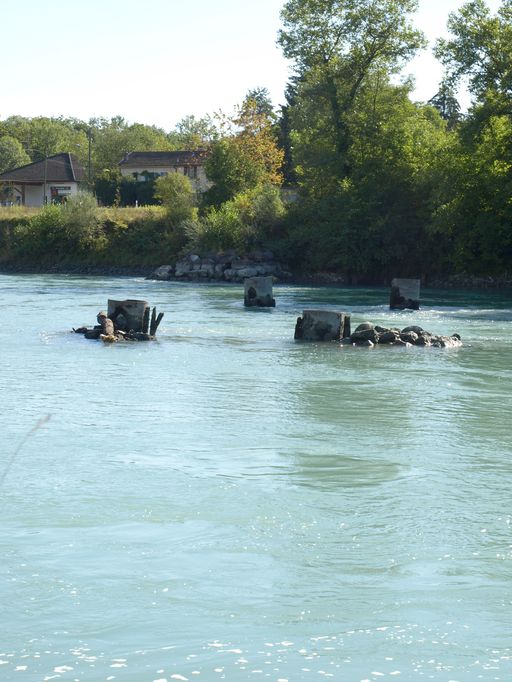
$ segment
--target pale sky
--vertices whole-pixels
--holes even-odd
[[[168,131],[186,114],[200,116],[222,110],[229,113],[250,88],[267,87],[275,105],[283,103],[289,68],[275,42],[280,25],[279,12],[285,0],[151,0],[145,3],[138,0],[24,0],[20,3],[0,0],[0,55],[3,71],[0,99],[0,120],[15,114],[26,116],[71,116],[86,120],[94,116],[112,117],[119,114],[129,121],[157,125]],[[445,34],[447,14],[463,5],[463,0],[421,0],[415,24],[432,40]],[[427,51],[406,67],[406,73],[413,73],[417,86],[413,99],[425,101],[435,94],[441,75],[441,67]],[[494,12],[501,0],[486,0]]]

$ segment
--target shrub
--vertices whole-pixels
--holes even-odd
[[[177,173],[171,173],[167,175],[159,177],[156,181],[155,197],[160,200],[166,210],[168,219],[172,227],[177,228],[182,221],[194,219],[196,211],[195,207],[196,199],[196,194],[188,177]]]
[[[233,202],[227,202],[218,208],[210,207],[199,221],[187,221],[184,225],[186,235],[191,242],[191,246],[199,250],[210,251],[217,251],[229,249],[245,250],[248,246],[249,236],[248,226],[241,219],[238,209]]]
[[[99,236],[99,216],[97,204],[95,197],[91,193],[85,192],[80,192],[75,196],[69,198],[66,203],[61,206],[61,224],[69,240],[78,246],[85,246]]]
[[[261,238],[272,232],[284,217],[286,210],[281,198],[280,192],[278,188],[272,185],[267,184],[240,194],[234,197],[233,202],[240,214],[242,221],[247,225],[251,226],[257,238]]]
[[[65,242],[61,207],[51,204],[44,207],[37,213],[30,217],[28,223],[18,223],[13,230],[13,253],[24,259],[43,260],[49,260],[65,249]]]

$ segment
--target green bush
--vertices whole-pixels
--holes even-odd
[[[170,173],[166,175],[159,177],[156,181],[155,197],[161,201],[166,211],[170,225],[175,228],[182,222],[192,220],[196,217],[197,209],[195,208],[196,198],[196,194],[188,177],[177,173]]]
[[[187,221],[184,226],[186,235],[190,241],[190,246],[200,251],[218,251],[230,249],[244,250],[248,248],[250,240],[250,227],[242,221],[239,210],[233,201],[224,203],[218,208],[210,207],[199,221]]]
[[[62,212],[60,206],[50,205],[46,206],[30,218],[27,224],[19,223],[15,226],[13,233],[13,253],[24,261],[31,260],[42,262],[52,261],[56,256],[64,251],[66,242],[63,229]]]
[[[164,262],[175,260],[179,252],[184,246],[186,239],[183,231],[178,228],[174,229],[169,224],[166,213],[161,207],[146,207],[142,209],[117,209],[114,223],[111,218],[108,230],[108,251],[106,255],[109,262],[115,265],[130,266],[149,266],[160,265]],[[126,219],[123,223],[120,216],[126,211],[131,211],[130,220]]]
[[[76,196],[69,198],[66,203],[59,207],[61,212],[61,220],[62,226],[68,239],[78,247],[84,247],[99,236],[99,217],[97,203],[95,198],[91,193],[83,192],[79,192]]]
[[[251,228],[254,233],[255,238],[259,240],[266,238],[273,233],[284,217],[286,210],[281,198],[280,190],[275,186],[267,184],[236,195],[232,201],[239,213],[242,222]]]
[[[265,185],[237,194],[233,199],[222,204],[218,207],[213,206],[206,209],[200,219],[187,221],[184,226],[185,233],[190,241],[190,247],[204,251],[234,249],[241,251],[248,251],[257,246],[261,246],[270,238],[275,235],[276,229],[281,223],[285,213],[285,208],[281,199],[279,189],[271,185]]]

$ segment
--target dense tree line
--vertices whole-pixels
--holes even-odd
[[[471,0],[449,16],[449,38],[437,42],[435,53],[445,68],[445,78],[428,103],[412,102],[413,82],[398,78],[405,65],[426,43],[413,21],[417,0],[286,0],[278,42],[293,67],[284,105],[276,112],[265,88],[252,89],[232,115],[184,119],[169,133],[156,127],[129,123],[122,118],[81,120],[10,117],[0,122],[0,171],[62,150],[74,151],[89,169],[95,194],[107,205],[164,204],[158,230],[168,233],[173,248],[213,249],[270,246],[299,270],[330,270],[344,274],[353,281],[384,281],[393,276],[431,276],[465,270],[473,274],[511,274],[512,262],[512,0],[504,0],[494,15],[483,0]],[[157,151],[208,148],[207,175],[214,184],[198,206],[187,179],[164,178],[144,183],[120,179],[117,162],[129,151]],[[461,82],[467,86],[473,102],[463,115],[455,95]],[[297,200],[285,206],[279,188],[284,184],[294,186]]]
[[[297,261],[305,268],[338,270],[357,280],[403,275],[429,275],[465,270],[475,274],[498,274],[512,271],[512,1],[504,0],[495,16],[483,0],[471,0],[449,18],[450,39],[437,41],[436,54],[445,67],[445,79],[428,104],[411,102],[412,83],[397,83],[396,74],[425,42],[410,20],[417,4],[414,0],[288,0],[282,12],[284,26],[279,39],[285,55],[293,61],[294,72],[285,109],[289,157],[301,188],[301,200],[290,210],[288,237]],[[463,117],[454,93],[461,80],[467,83],[473,104]]]

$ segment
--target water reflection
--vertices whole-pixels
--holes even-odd
[[[321,454],[314,452],[304,452],[295,454],[292,461],[293,466],[288,475],[290,482],[295,485],[317,488],[327,490],[336,490],[342,488],[352,488],[368,486],[376,486],[394,479],[403,474],[404,468],[396,463],[375,459],[359,458],[334,454]]]

